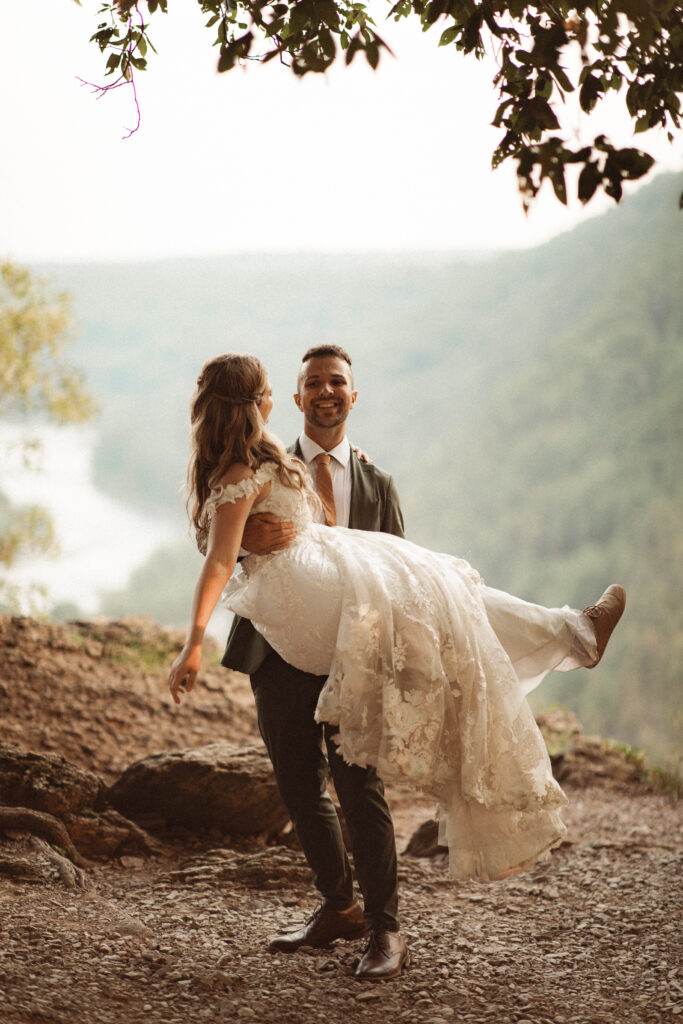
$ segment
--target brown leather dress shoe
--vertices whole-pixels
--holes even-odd
[[[614,584],[607,588],[596,605],[583,609],[583,614],[590,619],[594,629],[597,643],[597,658],[587,667],[591,668],[596,666],[602,658],[609,639],[623,613],[626,602],[626,591],[622,586]]]
[[[399,932],[377,931],[371,931],[367,947],[361,960],[356,970],[356,977],[364,980],[377,981],[384,981],[398,976],[404,967],[408,967],[410,956],[406,943]]]
[[[303,927],[296,931],[276,936],[269,941],[269,949],[274,952],[293,952],[302,947],[322,947],[330,944],[337,939],[350,939],[366,937],[367,932],[362,911],[358,903],[354,903],[351,907],[343,911],[332,910],[323,903],[308,920]]]

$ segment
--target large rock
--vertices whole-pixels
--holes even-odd
[[[64,820],[85,810],[98,810],[105,806],[105,785],[97,775],[73,764],[60,755],[26,752],[13,745],[0,742],[0,804],[15,807],[19,806],[47,813]]]
[[[565,709],[556,709],[537,716],[536,721],[541,731],[548,749],[554,776],[561,785],[571,785],[581,789],[590,786],[621,786],[640,785],[647,780],[644,752],[618,744],[612,744],[597,737],[584,737],[580,722],[572,712]]]
[[[447,854],[449,847],[438,844],[439,822],[435,819],[428,819],[419,826],[412,836],[403,852],[405,856],[420,857],[433,857]]]
[[[7,743],[0,744],[0,830],[11,828],[34,833],[64,846],[62,839],[46,835],[31,822],[11,824],[11,809],[18,808],[28,817],[32,811],[49,816],[57,829],[62,822],[79,854],[91,860],[106,860],[126,854],[148,854],[160,851],[160,846],[138,826],[107,806],[105,785],[97,775],[73,764],[59,755],[27,752]]]
[[[218,742],[180,752],[151,755],[131,765],[109,791],[109,802],[123,814],[150,828],[166,825],[215,830],[228,835],[274,834],[280,831],[290,818],[279,796],[268,757],[258,745],[244,746]]]
[[[135,823],[127,819],[111,808],[98,813],[88,812],[87,814],[70,818],[66,824],[69,833],[80,854],[91,860],[103,861],[124,856],[143,856],[163,853],[163,846]]]

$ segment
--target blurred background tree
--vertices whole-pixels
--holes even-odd
[[[96,407],[84,384],[83,375],[65,361],[64,351],[72,332],[69,298],[65,293],[51,293],[44,281],[35,277],[27,270],[6,261],[0,264],[0,421],[25,426],[29,416],[32,425],[41,420],[59,425],[84,422],[95,414]],[[17,605],[18,590],[5,577],[3,571],[11,566],[21,554],[47,553],[55,548],[54,531],[49,513],[40,505],[16,505],[0,490],[0,609],[11,610]],[[40,445],[34,434],[28,429],[19,434],[16,440],[3,442],[5,449],[12,444],[18,446],[25,465],[39,466]]]

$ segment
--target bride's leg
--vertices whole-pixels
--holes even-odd
[[[548,673],[554,670],[563,671],[594,665],[597,655],[595,632],[590,620],[583,612],[567,607],[551,609],[527,602],[494,588],[483,586],[481,590],[487,618],[498,639],[511,661],[524,692],[528,692],[537,686]]]

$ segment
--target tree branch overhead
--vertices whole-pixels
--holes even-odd
[[[582,146],[573,141],[565,103],[567,95],[575,92],[581,111],[589,118],[609,95],[620,96],[636,135],[654,128],[664,130],[672,142],[680,123],[683,82],[683,3],[679,0],[543,0],[531,4],[516,0],[399,0],[387,10],[387,18],[417,20],[423,31],[440,28],[438,46],[451,46],[464,55],[494,54],[499,68],[492,81],[501,99],[493,123],[503,133],[491,159],[494,169],[508,159],[514,162],[523,203],[527,209],[545,181],[549,181],[559,202],[568,202],[567,168],[577,168],[576,194],[584,205],[600,190],[619,202],[625,181],[640,179],[654,165],[654,157],[637,147],[618,147],[601,133]],[[227,72],[249,60],[264,64],[277,57],[296,76],[324,72],[342,58],[347,66],[361,53],[374,70],[388,46],[378,33],[367,3],[356,0],[196,0],[218,47],[218,72]],[[150,20],[159,13],[167,13],[167,0],[112,0],[100,8],[101,21],[91,39],[106,56],[105,77],[115,76],[103,90],[134,82],[136,72],[147,70],[147,54],[153,49],[148,32]]]

